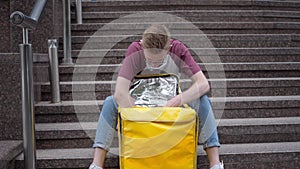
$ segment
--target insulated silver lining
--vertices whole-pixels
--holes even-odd
[[[144,79],[136,79],[131,87],[130,92],[131,96],[135,99],[135,103],[137,106],[148,107],[165,106],[166,102],[178,94],[178,80],[176,76],[166,76],[164,77],[148,77]]]

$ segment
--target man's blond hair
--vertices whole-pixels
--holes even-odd
[[[155,25],[152,25],[144,31],[142,39],[142,46],[144,49],[148,49],[154,54],[160,53],[163,50],[169,49],[168,48],[170,44],[170,33],[168,29],[165,25],[157,24],[153,24]]]

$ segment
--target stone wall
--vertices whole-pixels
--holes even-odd
[[[0,54],[0,68],[1,74],[0,78],[1,82],[0,89],[0,126],[1,130],[0,136],[0,140],[17,140],[22,139],[22,112],[21,89],[21,71],[20,58],[19,54]]]
[[[10,2],[6,0],[1,0],[0,3],[0,38],[0,44],[1,42],[0,48],[0,52],[6,52],[4,53],[10,52],[10,25],[9,20],[10,6]]]
[[[29,16],[36,0],[0,0],[0,72],[1,70],[0,77],[1,82],[0,89],[0,125],[1,131],[0,136],[0,140],[21,140],[23,136],[22,133],[22,112],[21,89],[21,68],[20,61],[19,46],[22,42],[22,30],[21,28],[11,24],[9,18],[11,13],[15,11],[20,11]],[[36,30],[29,31],[29,41],[32,45],[32,49],[34,57],[34,81],[36,82],[45,81],[45,71],[48,71],[43,67],[47,66],[47,57],[48,47],[47,40],[51,38],[57,38],[62,37],[63,30],[62,6],[62,0],[48,0],[47,4],[40,18],[39,25]],[[35,91],[36,97],[39,98],[37,91]],[[41,66],[44,70],[41,71]]]
[[[32,9],[35,3],[35,0],[0,0],[0,25],[1,29],[0,30],[0,44],[1,42],[0,49],[0,53],[18,53],[19,51],[18,45],[22,42],[22,28],[18,27],[11,24],[9,19],[11,13],[15,11],[19,11],[24,13],[26,15],[30,15]],[[62,37],[63,30],[62,23],[62,0],[48,0],[47,4],[40,18],[38,26],[36,30],[29,31],[29,41],[32,45],[33,53],[47,53],[47,40],[50,38],[55,38]]]

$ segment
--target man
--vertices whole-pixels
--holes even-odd
[[[99,169],[103,168],[106,154],[111,145],[117,123],[118,107],[130,107],[134,106],[134,99],[130,96],[129,91],[134,76],[138,74],[144,74],[156,72],[172,73],[179,76],[183,74],[189,77],[193,82],[189,88],[173,98],[167,101],[164,106],[169,107],[178,107],[184,104],[188,104],[195,109],[200,119],[201,134],[199,134],[201,143],[208,156],[211,169],[224,169],[223,165],[219,159],[219,148],[220,146],[218,138],[215,120],[208,97],[205,95],[210,89],[208,81],[198,65],[194,60],[189,51],[180,41],[171,39],[169,31],[164,25],[151,25],[143,34],[142,41],[134,42],[128,47],[125,58],[122,65],[117,78],[114,96],[108,96],[104,102],[98,124],[95,141],[93,146],[95,149],[93,162],[90,167],[90,169]]]

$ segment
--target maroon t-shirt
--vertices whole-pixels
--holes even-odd
[[[195,74],[201,70],[198,64],[195,62],[188,49],[183,43],[178,40],[171,40],[171,47],[168,54],[169,54],[170,61],[167,63],[169,64],[164,72],[169,73],[173,73],[177,70],[181,73],[183,73],[189,77],[190,77]],[[134,76],[148,68],[146,66],[145,58],[142,47],[141,46],[141,41],[136,41],[131,44],[128,48],[126,52],[124,61],[123,62],[118,75],[129,80],[133,80]]]

